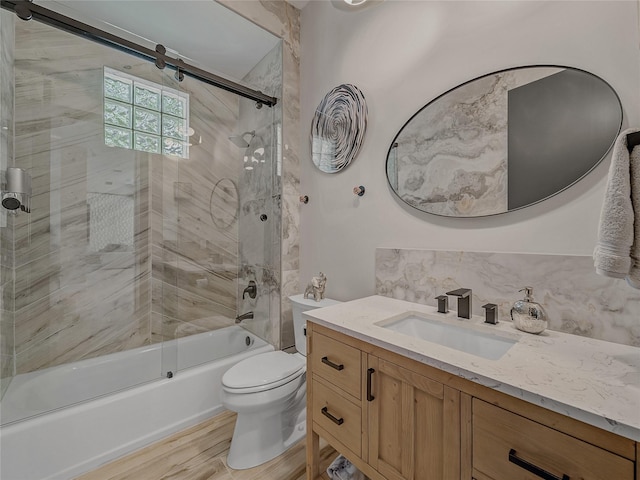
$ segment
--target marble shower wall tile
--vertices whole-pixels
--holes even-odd
[[[16,34],[17,64],[21,71],[15,90],[20,118],[16,120],[16,161],[33,174],[35,192],[33,214],[16,222],[16,266],[20,267],[18,312],[23,326],[15,335],[24,343],[17,347],[20,372],[147,344],[156,334],[151,317],[152,279],[167,283],[176,293],[169,296],[167,322],[183,325],[178,334],[225,325],[236,314],[238,285],[228,265],[238,265],[238,223],[226,229],[213,228],[210,200],[213,186],[225,178],[240,184],[239,151],[227,138],[239,130],[239,102],[236,96],[196,82],[179,86],[193,96],[191,126],[202,136],[202,143],[192,148],[189,163],[156,156],[103,147],[101,94],[102,64],[118,69],[129,64],[131,73],[159,83],[172,83],[171,79],[152,65],[34,22],[21,22]],[[284,56],[281,61],[265,60],[261,80],[275,79],[273,65],[283,64],[285,84],[278,107],[284,110],[284,124],[274,125],[270,117],[267,141],[283,151],[283,164],[275,168],[282,174],[271,179],[274,192],[288,192],[290,206],[297,216],[297,193],[286,182],[298,182],[297,159],[299,12],[284,1],[238,4],[240,10],[248,8],[263,20],[257,21],[284,38]],[[87,194],[97,192],[114,195],[135,195],[134,257],[121,269],[91,254],[70,258],[69,251],[86,249],[89,239]],[[280,258],[296,267],[289,274],[297,276],[297,248],[280,250],[280,226],[274,213],[271,234],[262,242],[270,247],[263,263],[263,267],[270,313],[265,318],[279,327],[281,293],[273,287],[280,278]],[[179,263],[155,265],[151,249],[159,248],[164,261]],[[116,280],[134,286],[132,294],[112,288]],[[265,335],[279,335],[279,328],[265,327]],[[231,202],[222,206],[232,215],[236,205]],[[290,236],[289,246],[297,244],[297,229]],[[184,264],[189,264],[188,271],[180,273]],[[278,337],[269,340],[278,346]],[[107,292],[110,300],[101,302]]]
[[[288,286],[299,282],[299,256],[300,192],[299,186],[300,178],[300,138],[298,133],[300,121],[300,80],[299,76],[300,34],[300,12],[284,1],[284,11],[281,15],[282,24],[286,31],[284,38],[283,59],[284,78],[283,83],[283,117],[282,150],[282,199],[281,216],[282,220],[281,269]],[[281,345],[285,347],[294,344],[292,316],[288,296],[302,291],[301,290],[291,291],[284,287],[281,293],[281,322],[282,326]]]
[[[226,93],[192,90],[191,95],[208,99],[194,106],[191,126],[202,136],[202,143],[190,150],[189,162],[176,162],[173,158],[159,157],[151,166],[151,207],[153,299],[152,342],[160,341],[167,336],[181,336],[217,328],[221,324],[230,324],[235,316],[237,283],[238,234],[235,222],[224,228],[219,227],[212,216],[210,204],[216,184],[224,178],[236,185],[239,171],[227,137],[232,134],[237,118],[237,99]],[[237,200],[230,197],[218,197],[217,207],[231,217],[236,216]],[[209,126],[205,120],[211,121],[212,117],[216,118],[215,125]],[[198,113],[203,107],[209,110]],[[177,334],[177,325],[182,325]]]
[[[280,285],[280,271],[263,268],[254,264],[246,264],[241,266],[239,277],[237,314],[242,314],[250,311],[254,312],[254,319],[243,320],[244,327],[261,338],[274,345],[279,343],[280,317],[274,313],[279,311]],[[256,281],[257,293],[255,300],[247,294],[243,299],[243,290],[251,280]]]
[[[152,310],[167,316],[187,322],[193,322],[199,319],[214,315],[223,315],[229,318],[235,318],[235,308],[211,301],[201,296],[171,285],[154,278],[153,280],[152,303]]]
[[[22,373],[124,350],[149,344],[150,334],[150,274],[146,274],[141,278],[132,278],[129,269],[122,269],[118,274],[114,273],[110,282],[97,282],[89,280],[86,285],[68,289],[33,307],[16,312],[16,336],[29,340],[31,333],[35,341],[25,341],[16,347],[16,363],[17,373]],[[96,298],[103,299],[96,303]]]
[[[21,319],[19,357],[21,371],[151,343],[152,278],[173,288],[166,301],[166,310],[182,323],[216,328],[222,322],[214,317],[221,314],[225,323],[235,316],[238,254],[237,225],[222,230],[214,224],[211,212],[212,189],[224,177],[237,184],[239,179],[237,148],[227,139],[237,129],[239,102],[236,95],[190,79],[178,85],[167,72],[158,71],[154,65],[34,22],[22,23],[17,33],[19,82],[15,87],[19,117],[16,122],[17,156],[20,165],[30,170],[34,180],[34,206],[32,214],[17,224],[16,260],[19,268],[18,297]],[[188,162],[177,162],[174,158],[104,147],[102,127],[102,86],[103,64],[119,70],[128,65],[128,73],[187,92],[191,97],[190,124],[197,134]],[[130,196],[134,199],[134,237],[126,267],[87,250],[91,238],[88,197],[93,193]],[[216,207],[234,217],[238,204],[225,198]],[[122,318],[122,322],[105,315],[104,309],[114,309]],[[111,291],[118,281],[130,291]]]
[[[108,324],[98,316],[88,316],[84,315],[68,329],[60,331],[47,338],[46,342],[16,354],[17,374],[25,373],[57,365],[68,363],[147,345],[150,337],[150,323],[148,310],[140,318],[132,317],[129,311],[116,309],[112,313]],[[87,341],[88,337],[92,342]]]
[[[549,329],[629,345],[640,346],[640,292],[628,286],[624,280],[610,279],[596,274],[591,256],[549,255],[504,253],[463,252],[378,248],[376,252],[376,292],[381,295],[436,306],[435,297],[455,288],[464,287],[473,289],[473,314],[484,315],[481,305],[491,302],[499,305],[499,320],[510,321],[510,308],[515,301],[523,298],[523,293],[517,291],[526,285],[534,288],[534,299],[544,307],[549,317]],[[455,309],[453,298],[450,305]]]
[[[14,217],[8,215],[4,209],[0,209],[0,256],[0,398],[3,396],[14,374],[15,363],[14,358],[14,257],[13,253],[14,235]],[[14,101],[13,96],[14,82],[13,77],[15,16],[11,13],[3,10],[0,14],[0,183],[4,182],[4,178],[7,167],[13,165],[13,121]]]
[[[14,350],[13,346],[14,342],[13,327],[14,329],[13,312],[0,310],[0,399],[1,399],[13,376],[15,364],[14,361]]]
[[[152,312],[151,317],[151,339],[152,343],[158,343],[195,334],[203,333],[225,327],[234,325],[234,319],[221,315],[213,315],[206,317],[200,318],[190,322],[185,322],[169,316],[165,316],[156,312]]]
[[[221,228],[213,215],[212,204],[214,200],[217,213],[225,218],[234,218],[237,214],[237,199],[231,194],[214,196],[215,185],[224,180],[229,185],[237,185],[239,176],[238,150],[227,138],[235,132],[238,116],[238,100],[236,96],[195,82],[179,86],[199,101],[191,103],[190,124],[201,142],[191,148],[189,162],[176,162],[174,158],[157,156],[151,164],[151,237],[153,280],[153,310],[151,342],[155,342],[214,329],[231,324],[236,314],[238,243],[238,222],[231,222]]]
[[[153,66],[142,66],[125,54],[95,44],[35,22],[20,22],[16,29],[15,142],[15,165],[28,169],[32,175],[34,194],[31,214],[16,217],[15,232],[16,296],[16,368],[19,373],[140,346],[150,343],[151,281],[149,214],[149,155],[106,147],[103,140],[102,109],[102,85],[103,65],[132,65],[132,71],[147,71],[149,79],[162,78]],[[92,195],[121,199],[131,207],[127,215],[120,214],[114,221],[133,225],[133,232],[125,243],[111,244],[103,249],[94,249],[97,232],[91,228],[91,217],[98,214],[91,205]]]
[[[13,313],[15,305],[14,298],[14,269],[0,264],[0,311],[9,312]],[[9,247],[6,244],[5,247]]]
[[[247,199],[242,201],[238,217],[239,229],[239,241],[238,245],[240,260],[242,264],[250,264],[270,269],[279,268],[279,265],[274,262],[274,257],[277,257],[277,252],[274,252],[274,237],[278,239],[278,233],[273,226],[280,225],[276,218],[278,213],[273,207],[273,199]],[[261,220],[262,215],[266,215],[266,220]]]
[[[251,307],[255,318],[244,322],[247,328],[257,335],[278,347],[280,326],[280,241],[280,228],[281,167],[279,160],[282,106],[280,101],[273,107],[256,110],[254,101],[240,100],[239,125],[242,131],[255,131],[256,135],[248,148],[249,153],[256,149],[264,148],[264,158],[255,157],[248,159],[253,169],[247,170],[243,161],[240,165],[241,178],[239,186],[240,204],[238,221],[239,237],[239,258],[240,264],[238,296],[238,313],[244,313]],[[278,43],[242,80],[257,89],[278,98],[282,99],[282,45]],[[257,282],[259,295],[256,299],[242,298],[242,291],[251,279]],[[244,151],[240,155],[248,157]]]
[[[13,133],[14,127],[13,122],[14,100],[13,96],[14,84],[13,73],[14,51],[15,15],[7,11],[2,11],[0,19],[0,125],[0,183],[4,182],[4,177],[7,167],[13,165]],[[0,212],[0,229],[5,230],[7,226],[7,213],[3,208]],[[3,262],[7,261],[2,257]]]
[[[300,107],[299,103],[300,93],[299,66],[300,40],[300,11],[283,0],[248,2],[236,0],[220,0],[221,3],[281,38],[283,42],[282,49],[282,59],[283,77],[281,102],[278,103],[282,109],[282,136],[281,145],[282,159],[280,183],[282,224],[280,232],[280,272],[288,272],[288,284],[298,283],[299,274],[299,235],[298,231],[299,219],[299,186],[300,170],[299,166],[300,144],[298,131],[300,120]],[[282,331],[292,331],[290,316],[287,311],[291,307],[283,289],[280,300],[281,309],[280,319]],[[290,342],[282,339],[279,347],[285,347]]]

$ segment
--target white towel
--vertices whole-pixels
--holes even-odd
[[[631,265],[629,273],[626,279],[628,284],[636,289],[640,289],[640,145],[636,145],[633,149],[630,155],[631,200],[634,211],[634,241],[630,251]]]
[[[598,238],[598,242],[594,251],[594,263],[598,274],[615,278],[626,278],[630,285],[640,289],[640,168],[638,164],[640,157],[640,147],[636,147],[630,156],[627,144],[627,134],[640,131],[639,129],[627,129],[618,136],[614,145],[604,201],[601,213]],[[631,162],[635,164],[632,172]]]

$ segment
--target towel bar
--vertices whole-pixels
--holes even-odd
[[[631,133],[627,134],[627,145],[629,152],[630,153],[631,153],[634,147],[638,145],[640,145],[640,132],[633,132],[635,133]]]

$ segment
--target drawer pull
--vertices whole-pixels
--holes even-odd
[[[342,425],[344,423],[344,419],[342,418],[337,418],[330,414],[326,406],[321,409],[322,414],[338,425]]]
[[[330,361],[327,356],[325,356],[321,358],[322,363],[323,363],[339,371],[344,369],[344,365],[342,364],[336,364]]]
[[[374,372],[375,374],[375,369],[371,368],[368,368],[367,373],[367,393],[366,397],[369,402],[374,400],[375,398],[372,394],[372,376]]]
[[[513,463],[518,466],[524,469],[545,480],[570,480],[569,476],[565,474],[561,477],[556,476],[533,464],[516,456],[516,451],[512,448],[509,453],[509,462]]]

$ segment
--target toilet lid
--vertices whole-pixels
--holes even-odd
[[[239,389],[255,391],[267,390],[288,382],[303,373],[305,369],[305,363],[298,355],[288,354],[282,351],[274,351],[253,356],[239,362],[228,370],[223,376],[222,381],[223,386],[229,389]]]

